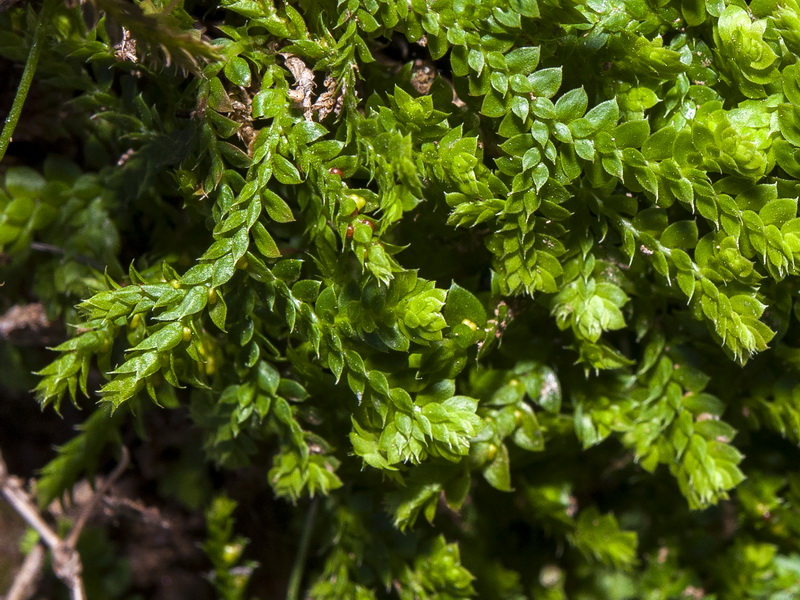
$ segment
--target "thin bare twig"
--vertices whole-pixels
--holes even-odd
[[[12,586],[5,597],[5,600],[27,600],[34,595],[41,573],[44,564],[45,550],[44,546],[39,542],[27,555],[13,582]]]
[[[0,491],[14,509],[40,536],[43,542],[51,550],[53,571],[69,587],[71,600],[87,600],[82,578],[82,563],[76,547],[81,532],[89,518],[108,489],[129,465],[129,453],[124,446],[120,462],[91,498],[81,509],[70,532],[64,539],[60,538],[44,519],[33,501],[25,490],[20,479],[9,474],[4,458],[0,451]],[[26,590],[30,589],[38,577],[44,562],[42,558],[30,558],[30,553],[17,576],[5,600],[22,600],[31,596]],[[31,553],[42,553],[43,549],[40,543]]]
[[[42,517],[37,508],[23,487],[20,479],[9,474],[1,451],[0,453],[0,491],[12,507],[39,535],[48,547],[53,548],[60,544],[61,540]]]
[[[81,511],[64,543],[74,547],[77,543],[81,532],[87,523],[89,518],[95,511],[104,496],[111,486],[122,474],[128,466],[130,461],[130,455],[128,449],[122,445],[122,455],[120,461],[116,467],[102,483],[93,495],[91,499],[82,507]]]

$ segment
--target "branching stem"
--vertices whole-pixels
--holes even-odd
[[[1,452],[0,455],[0,495],[4,496],[12,507],[39,535],[43,543],[51,550],[54,573],[69,587],[71,600],[87,600],[82,578],[82,563],[76,547],[80,534],[94,510],[111,485],[123,472],[129,463],[129,453],[123,446],[121,459],[119,464],[95,493],[90,501],[83,506],[70,532],[63,540],[46,521],[24,488],[21,481],[9,473]],[[16,579],[6,600],[22,600],[29,597],[44,563],[42,555],[44,549],[41,543],[30,553]]]

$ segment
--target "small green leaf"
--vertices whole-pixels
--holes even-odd
[[[182,340],[183,325],[179,322],[174,322],[163,326],[157,331],[146,338],[137,345],[128,351],[136,351],[157,350],[160,352],[166,352],[177,346]]]
[[[232,112],[233,108],[232,104],[222,83],[216,76],[209,81],[208,106],[216,111],[227,113]]]
[[[706,6],[705,0],[682,0],[681,5],[681,11],[685,20],[688,25],[693,27],[701,25],[707,18]]]
[[[327,129],[319,123],[303,120],[294,125],[291,130],[291,136],[300,143],[309,144],[319,139],[328,133]]]
[[[511,108],[513,113],[523,121],[526,121],[529,111],[529,103],[527,99],[521,96],[514,96],[512,99]]]
[[[505,100],[503,96],[494,90],[491,90],[484,98],[481,108],[481,113],[489,117],[498,118],[503,116],[507,111]]]
[[[218,141],[217,146],[221,155],[226,159],[228,163],[237,168],[248,168],[252,162],[250,157],[242,150],[238,147],[227,142]]]
[[[469,50],[468,57],[467,61],[471,69],[475,71],[479,76],[482,72],[484,67],[485,61],[484,54],[479,50],[474,48]]]
[[[800,65],[796,63],[785,67],[782,73],[782,81],[784,93],[788,101],[795,106],[800,106]]]
[[[540,16],[537,0],[510,0],[510,5],[511,9],[523,16],[531,18],[536,18]]]
[[[654,106],[659,102],[659,98],[651,89],[643,87],[639,87],[631,90],[622,96],[622,108],[631,111],[643,111]]]
[[[664,160],[673,157],[673,149],[676,139],[676,130],[670,126],[658,130],[647,139],[642,146],[642,153],[647,160]]]
[[[562,79],[562,71],[561,67],[542,69],[528,76],[532,89],[532,94],[537,97],[550,98],[556,94],[561,85]]]
[[[502,144],[500,146],[501,149],[508,154],[514,156],[519,156],[523,155],[530,150],[535,150],[534,145],[534,141],[530,134],[525,133],[512,137]]]
[[[787,104],[783,104],[778,107],[778,123],[781,135],[790,143],[796,147],[800,147],[800,119],[798,116],[798,107]]]
[[[512,492],[508,450],[505,444],[501,444],[498,448],[496,455],[490,464],[484,469],[483,473],[488,483],[498,490],[508,492]]]
[[[275,396],[281,380],[279,372],[275,366],[269,362],[261,359],[256,370],[257,384],[259,389],[270,396]]]
[[[789,221],[797,216],[797,199],[784,198],[770,201],[759,211],[759,215],[764,225],[768,225],[772,224],[780,227],[784,223]]]
[[[622,149],[630,147],[636,148],[640,148],[648,138],[650,134],[650,126],[648,120],[636,120],[623,123],[616,127],[612,135],[617,148]]]
[[[468,54],[467,48],[461,42],[451,42],[457,45],[452,49],[450,60],[454,75],[460,77],[464,77],[469,73]]]
[[[558,119],[563,123],[567,124],[576,119],[583,116],[588,105],[588,98],[584,89],[582,87],[571,90],[567,92],[559,98],[555,105],[556,114]]]
[[[540,49],[537,45],[536,47],[523,47],[515,49],[505,55],[506,64],[510,73],[522,75],[528,75],[534,72],[539,63],[540,53]]]
[[[289,161],[285,157],[276,154],[273,158],[274,174],[278,181],[285,184],[298,184],[302,182],[302,178],[296,166]]]
[[[684,220],[669,225],[664,231],[660,238],[661,243],[668,248],[694,248],[698,240],[698,229],[695,220]]]
[[[253,237],[254,242],[260,253],[267,258],[277,258],[281,256],[281,253],[272,237],[261,222],[257,222],[250,231]]]
[[[224,68],[224,72],[229,81],[235,85],[243,87],[249,87],[251,82],[251,75],[249,67],[245,59],[238,56],[227,62]]]
[[[254,118],[271,118],[277,115],[285,109],[287,102],[285,95],[282,91],[275,89],[266,89],[258,92],[254,97],[252,103],[252,114]]]
[[[262,191],[262,198],[264,206],[269,216],[276,222],[283,223],[293,222],[295,218],[289,205],[279,196],[265,187]]]
[[[601,103],[590,110],[584,117],[591,125],[595,130],[608,129],[612,128],[616,123],[619,117],[619,109],[616,100],[612,99]]]
[[[191,288],[187,291],[181,303],[176,307],[157,316],[156,320],[166,321],[169,320],[179,320],[199,312],[205,307],[208,300],[208,289],[203,285],[198,285]]]
[[[213,303],[209,311],[209,315],[212,321],[221,332],[226,332],[227,306],[222,294],[218,290],[214,292],[218,295],[215,303]]]
[[[633,225],[636,229],[656,234],[660,233],[668,227],[668,217],[666,212],[663,208],[654,207],[640,211],[633,220]]]
[[[298,279],[299,279],[302,268],[302,261],[295,259],[287,259],[277,262],[273,269],[273,274],[280,279],[288,283],[292,283]]]
[[[6,189],[11,196],[15,197],[33,199],[40,197],[46,184],[46,180],[38,173],[29,167],[10,167],[6,173],[5,182]]]
[[[469,291],[453,283],[447,293],[447,297],[442,311],[447,324],[451,327],[461,324],[466,320],[472,323],[479,328],[485,327],[487,318],[485,309],[478,299]]]

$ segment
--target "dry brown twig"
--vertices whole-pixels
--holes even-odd
[[[312,120],[313,111],[312,106],[313,102],[312,99],[313,89],[315,85],[314,74],[305,64],[300,58],[289,53],[281,53],[285,60],[285,64],[295,79],[295,84],[294,88],[288,91],[288,96],[294,103],[302,106],[304,110],[304,118],[309,121]]]
[[[315,101],[313,97],[313,89],[316,85],[313,71],[307,67],[303,60],[290,53],[279,53],[285,58],[285,63],[295,80],[295,85],[286,93],[291,101],[303,108],[304,118],[308,121],[313,121],[314,112],[317,112],[317,119],[320,123],[332,112],[338,116],[341,111],[346,87],[346,83],[342,83],[341,89],[337,90],[337,81],[331,76],[326,77],[324,83],[326,91],[320,94]]]
[[[43,304],[39,303],[31,303],[24,305],[14,305],[0,316],[0,338],[4,339],[8,339],[16,332],[20,330],[30,330],[35,332],[49,328],[51,324],[47,317]]]
[[[62,540],[46,521],[30,496],[25,490],[21,479],[10,474],[1,451],[0,453],[0,491],[12,507],[39,535],[42,541],[31,551],[23,564],[4,600],[25,600],[33,594],[44,563],[44,545],[51,551],[54,573],[69,587],[71,600],[85,600],[86,596],[82,578],[82,563],[76,547],[81,532],[111,485],[127,468],[130,458],[128,450],[123,445],[121,461],[99,487],[93,496],[81,509],[69,533]]]
[[[45,557],[45,550],[42,544],[37,544],[27,555],[10,588],[4,600],[26,600],[34,595],[40,579]]]

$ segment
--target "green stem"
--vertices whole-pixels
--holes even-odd
[[[303,572],[307,557],[318,503],[318,499],[314,498],[311,502],[306,518],[302,533],[298,550],[291,572],[287,591],[286,600],[299,600],[300,587],[302,580]]]
[[[4,157],[18,122],[38,65],[45,28],[45,24],[52,1],[45,0],[37,21],[33,36],[33,40],[20,82],[12,105],[0,135],[0,162]]]

